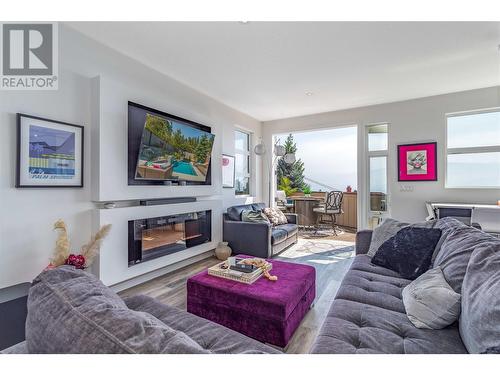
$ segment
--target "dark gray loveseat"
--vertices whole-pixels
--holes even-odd
[[[298,241],[298,235],[297,214],[285,213],[289,223],[273,227],[268,223],[259,223],[245,222],[241,221],[241,215],[243,210],[252,210],[256,211],[261,210],[266,207],[264,203],[257,203],[253,204],[241,205],[229,207],[223,217],[223,237],[224,241],[228,242],[234,254],[244,254],[264,258],[270,258],[292,245]]]
[[[435,227],[442,229],[443,243],[435,256],[433,267],[440,266],[447,281],[454,290],[462,295],[461,305],[462,309],[459,320],[450,326],[440,330],[418,329],[407,318],[402,300],[402,289],[412,281],[404,279],[395,272],[371,263],[371,259],[367,254],[371,241],[372,231],[359,231],[356,240],[356,256],[350,269],[346,275],[332,304],[326,319],[312,349],[312,353],[390,353],[403,354],[426,353],[469,353],[498,352],[500,342],[500,240],[451,218],[436,220]]]

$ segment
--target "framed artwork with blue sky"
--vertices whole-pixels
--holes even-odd
[[[83,187],[83,178],[84,130],[83,126],[17,113],[17,159],[16,188],[22,188],[31,187],[36,188],[59,187]]]

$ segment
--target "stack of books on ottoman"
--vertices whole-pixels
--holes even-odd
[[[229,259],[213,266],[208,269],[208,274],[214,276],[232,280],[247,284],[252,284],[262,276],[263,272],[263,268],[243,264],[241,258],[229,258]],[[272,270],[272,264],[267,261],[265,266],[267,271]]]

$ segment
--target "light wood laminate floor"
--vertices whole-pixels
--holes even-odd
[[[346,256],[336,258],[330,254],[324,258],[332,260],[332,267],[328,271],[323,273],[327,275],[327,280],[322,281],[322,290],[316,299],[312,309],[308,312],[286,348],[286,353],[309,353],[315,338],[328,312],[331,303],[336,294],[341,282],[351,263],[353,255],[348,252]],[[189,277],[219,262],[215,257],[210,257],[166,275],[157,278],[119,293],[123,297],[140,294],[144,294],[155,298],[164,303],[181,309],[186,310],[186,282]],[[287,253],[297,255],[297,248],[306,247],[302,239],[298,244],[280,254],[280,260],[286,260]],[[308,253],[307,258],[312,257]],[[313,241],[308,241],[310,245]]]

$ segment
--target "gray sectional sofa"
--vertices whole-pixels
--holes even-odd
[[[442,244],[435,257],[433,265],[441,268],[446,279],[454,291],[461,294],[461,315],[457,322],[443,329],[436,330],[416,328],[407,317],[402,300],[402,289],[411,282],[391,270],[372,264],[371,259],[367,254],[371,241],[372,231],[359,231],[356,240],[356,256],[350,269],[343,280],[319,334],[312,349],[312,353],[387,353],[391,354],[442,353],[474,353],[497,352],[500,340],[500,240],[451,218],[436,220],[434,227],[442,230]]]
[[[70,266],[63,266],[42,273],[35,279],[29,293],[28,302],[28,315],[26,321],[26,341],[4,350],[4,354],[45,353],[63,354],[68,353],[93,353],[181,354],[220,354],[280,353],[275,349],[222,326],[184,311],[161,303],[150,297],[140,295],[122,299],[92,275],[82,270],[77,270]]]
[[[262,223],[242,222],[241,215],[243,210],[261,210],[267,206],[263,203],[256,203],[254,204],[240,205],[229,207],[223,217],[223,239],[228,242],[234,254],[244,254],[264,258],[270,258],[294,244],[298,242],[298,234],[297,215],[292,213],[285,213],[288,223],[272,227],[270,223]]]
[[[434,227],[442,230],[441,246],[434,259],[433,266],[439,266],[450,286],[461,295],[461,314],[457,322],[443,329],[433,330],[416,328],[407,317],[402,300],[402,289],[411,282],[391,270],[372,264],[368,253],[372,231],[359,231],[356,240],[356,256],[338,291],[312,349],[312,353],[385,353],[389,354],[500,353],[500,240],[451,218],[436,220]],[[138,295],[123,300],[90,274],[67,265],[41,274],[35,279],[29,293],[26,326],[26,341],[1,353],[278,353],[275,349],[212,322],[159,302],[152,298]]]

